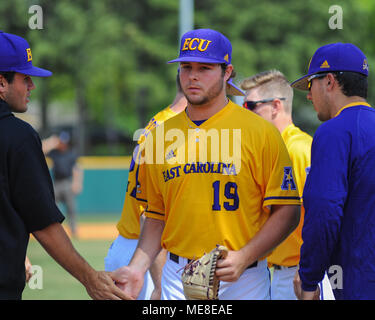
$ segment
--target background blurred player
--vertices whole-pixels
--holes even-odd
[[[162,163],[146,163],[144,169],[147,185],[139,191],[146,194],[147,200],[146,218],[137,249],[129,265],[115,271],[116,282],[128,293],[137,296],[141,288],[144,274],[162,247],[169,251],[162,275],[162,299],[184,299],[181,278],[181,270],[190,259],[198,258],[219,244],[227,246],[230,250],[227,259],[218,261],[216,274],[221,281],[219,299],[269,299],[269,273],[264,256],[284,239],[298,225],[300,198],[291,174],[292,168],[287,151],[279,133],[273,126],[261,118],[231,102],[226,95],[226,83],[232,75],[233,69],[231,58],[232,49],[229,40],[220,33],[209,29],[200,29],[187,32],[182,38],[179,58],[170,62],[180,62],[180,76],[181,86],[188,101],[187,110],[168,120],[150,133],[150,137],[146,141],[145,158],[163,156]],[[212,133],[216,132],[223,144],[227,132],[230,136],[227,152],[218,153],[212,146],[205,135],[208,131]],[[162,146],[157,143],[165,144],[162,150],[150,155],[147,146],[153,136],[153,151]],[[194,152],[197,146],[207,151],[207,158],[203,160]],[[169,136],[173,132],[180,136],[182,140],[172,141]],[[158,132],[163,132],[169,137],[157,137]],[[233,156],[230,160],[229,153]]]
[[[66,131],[63,131],[59,134],[56,146],[46,155],[51,158],[53,162],[52,172],[56,202],[64,205],[66,209],[71,233],[72,237],[77,237],[76,206],[76,196],[82,192],[83,184],[83,171],[77,162],[78,157],[71,147],[71,138],[70,133]],[[48,141],[53,138],[51,136]]]

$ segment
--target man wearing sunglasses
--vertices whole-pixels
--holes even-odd
[[[292,110],[293,90],[286,78],[279,70],[270,70],[255,75],[246,79],[241,83],[241,87],[246,93],[243,106],[259,115],[273,124],[279,130],[286,145],[293,164],[294,177],[301,197],[307,173],[310,166],[310,151],[312,138],[293,124],[292,117]],[[298,226],[272,253],[267,259],[270,265],[274,266],[273,278],[271,284],[271,300],[296,300],[293,285],[293,279],[296,272],[299,261],[302,239],[301,232],[303,223],[304,209],[301,205],[301,218]]]
[[[335,270],[335,281],[332,285],[336,299],[375,299],[375,282],[370,280],[375,277],[375,252],[374,248],[375,236],[375,172],[374,168],[375,158],[375,110],[366,102],[367,94],[367,80],[369,69],[366,57],[359,48],[349,43],[334,43],[319,48],[312,57],[308,70],[308,74],[292,83],[292,87],[302,90],[308,90],[307,97],[313,104],[319,119],[324,122],[315,132],[312,145],[311,169],[307,178],[303,195],[306,213],[303,229],[303,243],[301,250],[300,267],[295,279],[295,293],[303,299],[311,299],[317,288],[317,284],[323,277],[325,271]]]

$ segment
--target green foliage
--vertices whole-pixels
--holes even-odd
[[[0,29],[27,37],[32,47],[35,64],[53,70],[54,76],[46,81],[50,100],[69,100],[78,107],[83,100],[83,109],[88,122],[121,130],[130,136],[134,130],[145,125],[149,118],[172,101],[175,94],[175,83],[176,65],[167,65],[166,61],[178,55],[178,19],[179,1],[175,0],[61,0],[57,1],[41,0],[37,2],[44,10],[44,30],[32,30],[28,28],[28,8],[33,2],[28,0],[0,1],[0,14],[2,18]],[[375,26],[375,6],[373,0],[343,0],[331,3],[324,0],[267,0],[263,1],[249,0],[206,0],[195,2],[195,28],[214,28],[228,36],[233,46],[233,63],[237,72],[237,84],[244,78],[265,70],[275,68],[280,70],[292,81],[305,73],[311,56],[318,47],[331,42],[352,42],[364,50],[368,57],[370,68],[375,62],[375,45],[372,32]],[[295,92],[295,108],[296,122],[312,133],[318,124],[310,104],[306,100],[304,93]],[[327,24],[332,15],[328,12],[330,5],[339,4],[343,10],[343,29],[331,30]],[[369,102],[374,101],[374,92],[370,92]]]
[[[352,42],[364,50],[368,42],[374,44],[374,41],[368,41],[371,37],[369,31],[375,28],[369,28],[369,4],[364,8],[355,1],[339,1],[339,3],[331,3],[324,0],[310,0],[302,1],[292,0],[274,1],[207,0],[196,2],[196,27],[207,27],[217,29],[226,35],[231,40],[233,47],[233,63],[237,72],[237,82],[256,73],[274,68],[283,72],[290,81],[294,80],[306,74],[310,58],[318,47],[333,42]],[[319,124],[310,104],[306,100],[305,93],[295,91],[294,111],[296,123],[312,134]],[[343,29],[330,30],[328,22],[332,14],[328,13],[330,6],[338,4],[343,8]],[[372,59],[370,52],[366,52],[368,56],[370,64]]]

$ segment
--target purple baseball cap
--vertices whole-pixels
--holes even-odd
[[[167,62],[169,63],[184,62],[215,63],[219,64],[223,63],[227,65],[231,63],[232,47],[229,39],[219,32],[211,29],[197,29],[186,32],[181,39],[179,58]],[[229,95],[242,96],[246,95],[232,82],[232,78],[227,81],[227,92]]]
[[[30,47],[27,41],[21,37],[16,35],[7,33],[0,31],[0,71],[7,72],[16,72],[31,76],[44,77],[48,77],[52,75],[52,72],[41,68],[36,67],[32,65],[32,56]]]
[[[320,47],[314,54],[310,61],[307,75],[304,76],[293,82],[292,81],[291,87],[302,90],[308,90],[308,78],[313,75],[319,73],[326,73],[339,71],[356,72],[368,76],[369,70],[367,59],[363,52],[356,46],[350,43],[333,43]]]
[[[231,62],[232,47],[230,42],[224,35],[217,31],[210,29],[197,29],[186,32],[181,39],[180,53],[178,58],[167,62],[169,63],[180,62],[190,62],[213,63],[222,64],[220,63],[230,64]]]

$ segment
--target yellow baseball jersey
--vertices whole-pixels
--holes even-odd
[[[120,220],[117,224],[117,227],[119,234],[128,239],[138,239],[140,232],[140,216],[144,211],[146,202],[145,199],[139,198],[137,192],[137,187],[143,182],[140,181],[139,168],[134,160],[138,155],[139,146],[137,146],[133,153],[133,159],[130,166],[125,199]],[[169,106],[156,114],[149,122],[138,140],[138,144],[142,143],[152,129],[156,127],[166,120],[176,115],[176,113]]]
[[[307,175],[310,168],[311,156],[311,151],[312,137],[292,124],[285,128],[281,134],[286,146],[292,161],[295,175],[294,177],[297,184],[301,199],[302,198],[303,190]],[[296,229],[275,249],[267,259],[270,264],[275,264],[283,266],[293,266],[298,265],[300,257],[300,248],[302,244],[302,228],[304,220],[304,215],[305,211],[302,205],[301,208],[301,217],[300,222]]]
[[[141,188],[141,193],[145,193],[148,201],[145,215],[150,218],[164,220],[165,225],[161,241],[162,247],[173,253],[190,259],[202,256],[205,252],[209,252],[217,244],[225,245],[231,250],[238,250],[247,244],[262,227],[269,217],[271,205],[287,204],[299,206],[300,202],[297,186],[294,181],[291,161],[280,134],[275,127],[257,115],[229,101],[224,108],[198,126],[188,118],[185,111],[165,122],[151,132],[144,145],[144,172],[146,181],[145,188]]]

